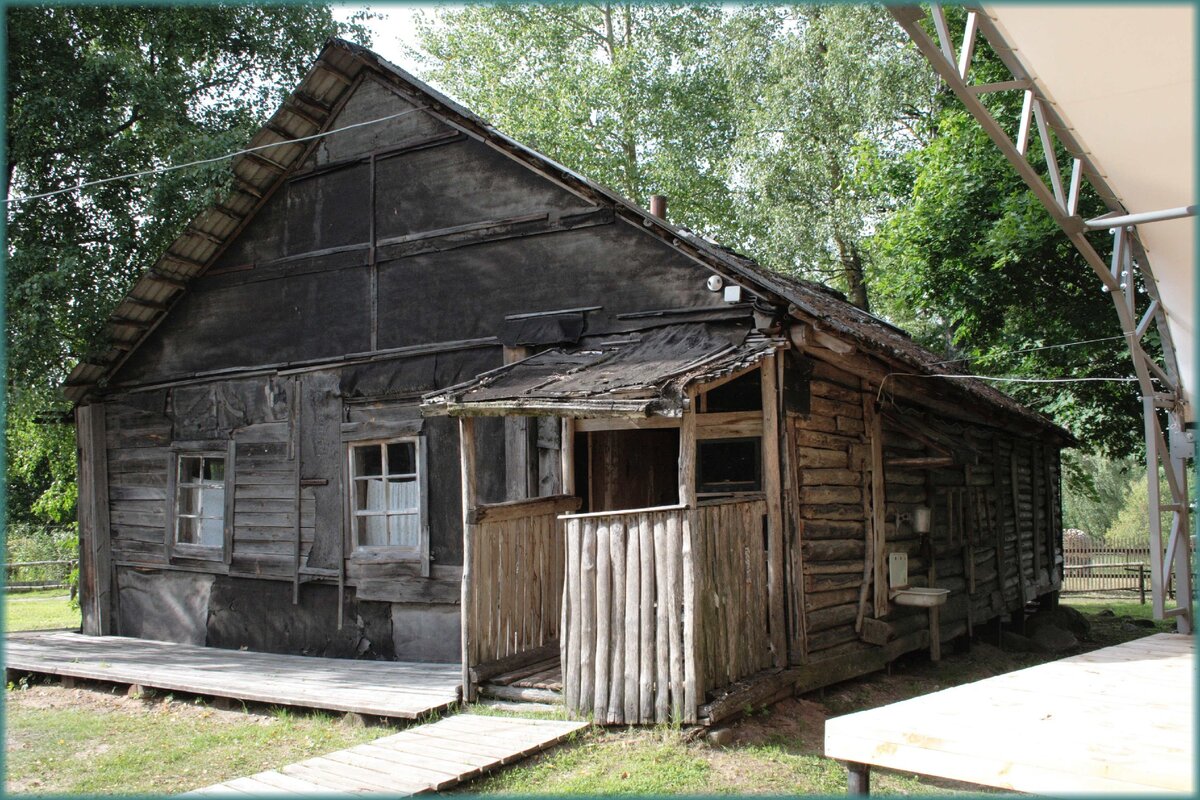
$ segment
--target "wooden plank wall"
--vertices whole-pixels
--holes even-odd
[[[474,523],[470,573],[473,586],[465,621],[469,629],[469,666],[481,665],[558,641],[566,554],[564,528],[557,516],[565,510],[561,503],[547,502],[558,498],[545,498],[528,502],[480,508],[479,522]],[[574,498],[566,498],[573,509],[578,505]]]
[[[765,499],[700,506],[696,511],[693,538],[696,579],[697,670],[702,682],[696,695],[702,699],[705,691],[720,688],[770,667],[773,661],[769,622],[767,564],[768,553],[764,541],[764,529],[767,507]]]
[[[947,640],[1001,614],[1012,612],[1061,585],[1062,566],[1059,450],[1055,445],[995,428],[948,420],[912,410],[886,406],[881,413],[885,548],[908,553],[910,586],[935,585],[952,591],[940,615],[940,638]],[[793,664],[815,664],[869,652],[904,638],[911,649],[928,643],[928,616],[924,610],[893,606],[877,615],[872,575],[872,469],[864,403],[875,404],[875,392],[861,386],[855,374],[815,359],[811,381],[811,415],[788,414],[800,520],[797,546],[791,547],[789,569],[789,657]],[[916,534],[909,520],[921,505],[933,510],[929,540]],[[957,454],[954,463],[942,462],[948,447]]]

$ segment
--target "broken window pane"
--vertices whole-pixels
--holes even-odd
[[[181,484],[199,482],[204,458],[196,456],[179,456],[179,465],[178,482]]]
[[[399,442],[387,444],[388,470],[389,475],[410,475],[416,473],[415,443],[409,442]]]
[[[354,473],[356,477],[379,476],[383,474],[382,450],[379,444],[354,447]]]

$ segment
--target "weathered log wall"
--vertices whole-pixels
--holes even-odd
[[[1059,444],[994,426],[947,418],[892,403],[854,374],[852,357],[843,369],[819,358],[811,361],[811,413],[787,415],[798,515],[789,568],[789,655],[792,663],[818,665],[909,637],[912,649],[926,645],[929,637],[911,638],[916,631],[929,629],[929,615],[922,609],[880,605],[876,581],[886,578],[886,552],[908,553],[910,586],[939,586],[952,592],[940,612],[940,639],[953,638],[992,618],[1011,612],[1060,586],[1062,564]],[[872,415],[879,415],[883,514],[876,515],[870,431]],[[917,535],[911,522],[916,508],[924,506],[932,510],[930,535]],[[872,530],[877,521],[884,525],[884,551],[876,555]]]

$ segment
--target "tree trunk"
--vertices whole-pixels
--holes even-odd
[[[844,278],[847,288],[849,301],[857,307],[865,311],[870,311],[870,307],[866,279],[861,255],[856,245],[852,242],[847,242],[839,235],[834,236],[838,249]]]

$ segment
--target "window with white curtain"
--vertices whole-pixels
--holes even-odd
[[[352,444],[349,449],[350,502],[353,547],[357,550],[385,550],[417,558],[421,555],[424,531],[422,492],[423,478],[423,450],[419,437]]]
[[[226,455],[222,453],[181,453],[176,453],[175,462],[172,532],[173,552],[179,555],[203,558],[222,558],[225,546],[226,502]]]

